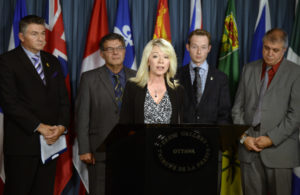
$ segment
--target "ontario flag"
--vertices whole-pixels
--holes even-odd
[[[94,5],[92,13],[88,32],[84,54],[83,60],[81,68],[81,73],[90,70],[97,68],[105,64],[104,60],[100,55],[99,43],[103,36],[107,34],[108,34],[109,30],[108,29],[108,22],[106,6],[106,0],[94,0]]]
[[[191,0],[190,15],[190,25],[189,34],[193,31],[197,29],[202,29],[203,25],[202,20],[202,11],[201,0]],[[191,61],[189,53],[185,47],[184,57],[183,59],[183,63],[182,65],[184,66],[190,63],[190,59]]]
[[[69,77],[67,59],[67,54],[64,29],[63,21],[62,12],[59,0],[47,0],[46,7],[46,14],[45,18],[46,22],[46,39],[47,43],[44,50],[52,54],[57,57],[60,62],[65,79],[66,88],[67,88],[70,100],[71,100],[70,80]],[[54,195],[60,195],[72,176],[73,167],[72,164],[72,149],[70,137],[70,133],[73,131],[67,126],[69,132],[66,137],[67,145],[67,151],[61,154],[60,155],[57,162],[56,174],[54,191]]]
[[[168,40],[170,43],[171,41],[171,32],[169,15],[168,2],[167,0],[159,0],[159,2],[157,12],[155,28],[154,32],[153,39],[160,38],[162,38]]]

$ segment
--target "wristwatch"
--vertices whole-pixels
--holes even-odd
[[[245,141],[248,135],[246,134],[244,134],[240,140],[240,143],[243,144],[244,144]]]

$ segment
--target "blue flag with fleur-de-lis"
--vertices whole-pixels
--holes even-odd
[[[135,53],[134,46],[132,30],[130,17],[128,0],[119,0],[117,14],[115,23],[114,32],[119,34],[123,36],[125,40],[126,49],[126,53],[124,61],[124,65],[129,68],[136,70],[137,69],[135,57]]]

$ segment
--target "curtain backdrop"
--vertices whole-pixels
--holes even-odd
[[[72,87],[73,99],[75,96],[78,83],[80,79],[79,77],[83,53],[85,46],[87,32],[94,0],[61,0],[67,46],[70,77]],[[144,46],[152,38],[155,24],[158,0],[129,0],[132,23],[134,41],[138,64],[139,64]],[[251,47],[252,36],[258,12],[259,0],[235,0],[236,4],[236,17],[238,30],[240,49],[240,66],[242,67],[247,62]],[[202,0],[203,24],[203,28],[212,33],[212,50],[208,57],[208,63],[213,66],[217,66],[217,62],[223,29],[225,13],[227,5],[227,0]],[[169,5],[171,28],[172,43],[175,48],[178,58],[179,66],[181,66],[185,44],[189,28],[190,6],[190,1],[184,0],[169,0]],[[295,0],[269,0],[272,24],[272,28],[277,27],[285,29],[290,36],[292,29],[294,21]],[[14,11],[15,4],[15,0],[0,0],[0,54],[7,51]],[[43,16],[45,12],[45,0],[26,0],[28,13]],[[107,0],[107,10],[109,22],[109,28],[111,32],[114,25],[118,0]]]

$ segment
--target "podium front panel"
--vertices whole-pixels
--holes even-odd
[[[157,195],[164,195],[169,194],[176,195],[217,194],[218,176],[219,129],[215,126],[171,125],[138,125],[134,126],[118,126],[116,131],[123,135],[113,139],[107,146],[107,156],[106,163],[107,167],[106,182],[106,194]]]

